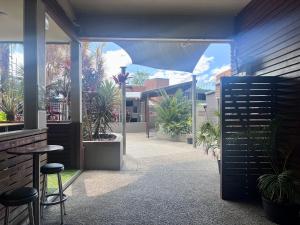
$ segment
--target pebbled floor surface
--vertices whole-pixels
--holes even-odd
[[[85,171],[80,176],[68,189],[66,193],[69,197],[66,203],[67,214],[65,220],[65,225],[272,225],[265,218],[261,207],[255,204],[224,201],[220,199],[219,194],[220,185],[217,164],[212,158],[202,153],[200,149],[194,150],[191,145],[184,143],[165,141],[153,138],[147,139],[143,133],[127,134],[127,153],[124,167],[122,171]],[[60,224],[59,207],[53,206],[46,209],[43,224],[48,225]]]

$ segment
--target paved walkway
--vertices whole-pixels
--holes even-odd
[[[219,175],[217,169],[217,163],[191,146],[184,143],[173,142],[157,140],[153,138],[146,139],[144,134],[128,134],[128,145],[124,168],[121,172],[103,171],[86,171],[75,181],[67,191],[69,198],[66,204],[68,214],[65,218],[65,225],[195,225],[271,225],[264,217],[262,210],[258,207],[249,204],[224,201],[219,198]],[[59,224],[59,209],[56,205],[46,210],[45,224],[50,225]]]

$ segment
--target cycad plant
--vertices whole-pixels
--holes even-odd
[[[163,132],[173,137],[177,136],[181,134],[187,134],[191,132],[191,105],[189,101],[184,97],[182,90],[178,90],[174,96],[169,96],[165,91],[161,91],[161,95],[162,97],[159,103],[155,108],[157,115],[157,124],[159,124],[163,130]]]

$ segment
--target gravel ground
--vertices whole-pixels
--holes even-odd
[[[266,225],[273,224],[266,220],[260,207],[252,204],[224,201],[220,199],[219,194],[220,187],[216,161],[205,155],[199,150],[194,150],[191,145],[183,143],[164,141],[153,138],[147,139],[144,134],[128,134],[127,153],[123,170],[118,172],[106,171],[85,171],[70,187],[65,193],[70,197],[66,203],[67,213],[65,220],[65,225],[195,225]],[[59,224],[59,206],[53,206],[46,209],[43,224],[50,225]]]

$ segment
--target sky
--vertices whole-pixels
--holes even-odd
[[[120,74],[120,66],[127,66],[127,71],[132,74],[138,71],[146,72],[150,74],[150,78],[169,78],[171,85],[189,81],[191,80],[191,74],[186,72],[178,71],[164,70],[132,64],[130,56],[119,46],[112,42],[105,42],[103,49],[103,56],[104,62],[105,74],[108,79],[114,75]],[[213,90],[215,87],[215,75],[223,71],[230,69],[230,44],[210,44],[207,49],[199,60],[195,68],[193,73],[198,75],[197,78],[198,81],[197,86],[204,89],[208,89]],[[13,61],[23,62],[23,52],[21,47],[18,47],[13,55]],[[100,43],[90,43],[91,50],[95,50]]]
[[[150,74],[150,78],[169,78],[171,85],[189,81],[191,80],[191,74],[186,72],[179,71],[163,70],[132,64],[130,56],[122,48],[115,44],[111,42],[106,42],[103,48],[103,52],[104,64],[105,72],[107,77],[118,74],[120,71],[120,66],[127,66],[127,71],[130,73],[134,73],[138,71],[146,72]],[[207,49],[199,60],[195,68],[193,73],[198,75],[197,78],[198,82],[197,85],[202,88],[209,89],[214,89],[215,85],[215,75],[230,68],[230,44],[211,44]],[[92,43],[90,48],[94,48],[100,43]]]

